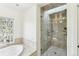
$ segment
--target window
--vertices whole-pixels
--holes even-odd
[[[13,29],[14,19],[12,18],[4,17],[0,17],[0,44],[3,43],[4,44],[8,44],[13,42],[13,31],[14,33]]]

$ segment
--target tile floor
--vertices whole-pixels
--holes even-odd
[[[44,54],[41,55],[44,56],[66,56],[67,55],[67,51],[64,49],[59,48],[51,46]]]

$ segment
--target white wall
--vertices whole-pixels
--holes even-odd
[[[20,19],[21,21],[20,14],[20,13],[9,8],[5,7],[4,7],[0,5],[0,16],[5,17],[7,17],[14,18],[14,22],[15,22],[14,26],[15,34],[15,38],[20,37],[21,37],[21,31],[22,33],[21,28],[21,23]]]
[[[0,16],[5,17],[15,18],[13,19],[15,20],[14,23],[15,21],[14,25],[15,34],[15,38],[18,38],[23,36],[24,38],[33,42],[36,42],[36,4],[34,4],[28,9],[27,9],[25,13],[20,12],[15,9],[16,10],[13,9],[12,11],[12,8],[7,7],[0,5]],[[26,41],[25,39],[24,41]]]
[[[36,42],[36,5],[35,4],[31,6],[31,8],[26,11],[24,15],[24,36],[23,34],[24,38],[24,39],[29,40],[33,42]]]
[[[67,10],[67,55],[70,56],[76,56],[77,54],[77,4],[71,4],[73,3],[69,4],[68,3]]]
[[[78,8],[78,23],[79,21],[79,6]],[[79,22],[78,24],[78,36],[79,34]],[[78,37],[78,46],[79,44],[79,35]]]
[[[78,47],[79,43],[79,5],[78,8],[78,21],[77,22],[78,26],[77,24],[78,30],[77,29],[78,33],[77,31],[78,35],[77,34],[78,38],[77,42],[78,40],[77,45]],[[78,50],[78,57],[79,55],[79,48],[77,48]]]

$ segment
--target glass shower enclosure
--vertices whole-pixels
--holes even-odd
[[[55,52],[56,55],[56,52],[57,48],[64,49],[67,53],[67,11],[65,7],[64,9],[65,5],[62,6],[58,7],[45,11],[42,12],[41,21],[41,55],[45,53],[50,47],[56,47],[58,47],[54,50],[56,51],[53,51],[53,48],[52,48],[52,52],[51,50],[50,55],[51,53]],[[67,54],[66,52],[65,55]]]

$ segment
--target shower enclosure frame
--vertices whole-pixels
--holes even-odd
[[[46,14],[49,15],[52,12],[53,13],[53,12],[58,12],[66,9],[67,10],[67,56],[77,56],[77,4],[74,3],[74,4],[73,3],[69,3],[65,5],[56,8],[51,9],[50,12]],[[37,33],[37,55],[41,55],[41,31],[40,31],[41,27],[40,26],[41,25],[41,21],[40,20],[41,19],[41,12],[40,11],[41,11],[41,7],[45,6],[45,5],[48,5],[48,4],[46,4],[42,6],[37,5],[37,15],[38,17],[37,17],[38,20],[37,20],[37,31],[38,33]],[[52,12],[52,11],[54,11]],[[74,17],[73,17],[74,16]],[[75,20],[74,20],[75,19]]]

